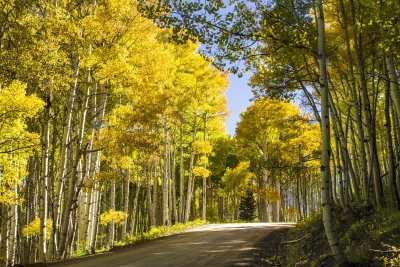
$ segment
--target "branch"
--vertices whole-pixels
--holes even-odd
[[[375,252],[378,253],[386,254],[395,253],[399,253],[400,255],[400,250],[387,250],[385,251],[373,249],[369,249],[369,251]]]
[[[106,148],[104,147],[99,148],[95,149],[87,150],[82,149],[81,152],[82,153],[93,153],[101,151]]]
[[[280,243],[283,244],[289,244],[296,243],[306,238],[308,235],[306,235],[298,239],[294,240],[287,241],[283,242]]]

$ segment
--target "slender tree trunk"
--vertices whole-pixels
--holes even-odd
[[[95,245],[99,213],[100,212],[99,201],[101,193],[99,187],[99,182],[94,178],[99,171],[100,161],[100,151],[91,154],[91,165],[89,173],[89,183],[91,183],[91,196],[88,210],[89,210],[88,216],[89,216],[88,220],[87,235],[87,240],[86,251],[89,253],[94,253],[95,249]],[[106,85],[105,90],[101,93],[102,97],[100,98],[99,107],[97,113],[98,114],[95,123],[94,139],[93,137],[92,140],[97,140],[98,136],[95,132],[100,130],[102,121],[104,117],[106,107],[107,99],[106,95],[110,86]]]
[[[386,77],[385,82],[385,114],[386,126],[385,124],[387,141],[388,155],[387,157],[388,161],[388,173],[389,185],[393,204],[396,208],[400,210],[400,198],[397,190],[396,179],[395,155],[394,153],[392,135],[391,129],[390,104],[390,92],[391,88],[388,70],[385,66],[383,63],[385,76]]]
[[[18,230],[18,218],[19,220],[18,211],[18,206],[20,205],[15,204],[10,206],[10,221],[9,246],[8,265],[10,266],[14,266],[16,262],[17,251],[18,235],[17,236]],[[18,188],[16,184],[14,187],[14,192],[17,196],[18,194]]]
[[[116,209],[116,184],[115,180],[112,180],[111,182],[110,195],[110,200],[109,198],[110,204],[110,209],[115,211]],[[111,246],[109,247],[113,247],[115,239],[115,235],[116,227],[114,220],[113,220],[111,224],[109,226],[109,232],[108,239],[109,237],[108,244]]]
[[[395,154],[397,159],[400,157],[400,153],[399,155],[400,149],[400,136],[399,138],[400,132],[400,125],[397,124],[398,118],[396,118],[397,115],[393,107],[391,109],[391,114],[392,122],[391,120],[394,129],[393,132],[393,142]],[[400,175],[396,175],[396,179],[397,187],[398,194],[400,194]],[[397,174],[400,174],[400,164],[397,164],[396,170]]]
[[[8,262],[8,241],[9,237],[8,216],[8,208],[5,204],[1,204],[1,218],[0,216],[1,222],[1,230],[0,228],[1,233],[0,254],[0,263],[5,266]]]
[[[202,220],[205,221],[206,221],[207,208],[207,177],[203,176],[202,179]],[[207,132],[207,115],[208,114],[204,113],[203,118],[204,127],[203,136],[203,141],[206,142]],[[205,162],[203,167],[206,169],[207,167],[207,162],[206,164]]]
[[[362,173],[363,191],[363,197],[366,202],[368,202],[368,169],[366,153],[365,148],[365,139],[360,106],[356,86],[356,80],[354,70],[354,62],[353,57],[351,51],[350,40],[348,27],[348,23],[344,5],[343,0],[340,0],[340,8],[343,18],[342,25],[343,23],[344,36],[346,44],[346,49],[349,66],[350,80],[350,84],[351,92],[355,110],[356,124],[359,138],[359,142],[361,162],[362,167],[361,169]]]
[[[280,199],[273,199],[275,200],[271,201],[272,215],[272,221],[274,222],[278,222],[279,220],[280,201]],[[276,193],[279,192],[278,186],[276,185],[274,185],[274,190]],[[304,202],[303,205],[305,204]]]
[[[80,68],[80,61],[79,57],[73,57],[74,73],[74,84],[71,88],[71,90],[68,102],[66,103],[67,109],[67,118],[64,125],[63,130],[63,134],[60,151],[60,163],[59,167],[60,171],[60,178],[57,184],[55,192],[54,203],[55,203],[54,207],[53,230],[53,243],[58,246],[57,242],[59,237],[59,230],[61,223],[62,215],[61,204],[63,191],[65,183],[66,171],[67,165],[68,145],[71,133],[71,127],[72,117],[74,109]]]
[[[90,246],[89,246],[91,254],[95,253],[96,245],[96,238],[97,236],[100,211],[101,190],[101,188],[99,184],[97,190],[95,187],[95,201],[93,204],[94,209],[93,214],[93,224],[90,242]]]
[[[330,132],[329,109],[329,93],[328,78],[326,58],[325,39],[325,21],[324,17],[323,4],[322,0],[316,0],[316,10],[318,30],[318,54],[320,72],[321,96],[321,121],[322,143],[321,169],[322,187],[322,197],[323,219],[325,231],[332,253],[337,263],[341,266],[347,265],[347,260],[343,252],[340,247],[339,238],[336,230],[334,226],[333,208],[330,193],[330,153],[331,155],[330,146]]]
[[[300,178],[298,175],[296,178],[296,195],[295,193],[296,200],[297,214],[298,214],[297,218],[299,221],[303,219],[302,211],[301,207],[300,198]]]
[[[132,234],[137,233],[137,223],[138,203],[139,199],[140,185],[138,181],[136,188],[133,204],[133,209],[131,218],[132,218],[131,222],[132,226]]]
[[[169,136],[168,121],[166,117],[165,123],[164,134],[165,132],[164,139],[164,173],[162,183],[162,224],[164,225],[168,225],[170,224],[169,219],[169,213],[168,200],[169,192],[168,194],[169,184],[169,165],[170,167],[169,160]]]
[[[389,76],[390,86],[391,95],[397,115],[398,118],[400,118],[400,88],[397,73],[394,64],[393,55],[390,51],[386,53],[386,63],[388,75]],[[397,122],[400,124],[400,121]]]
[[[261,194],[259,197],[259,220],[262,222],[268,222],[269,218],[268,217],[268,203],[267,199],[265,195]],[[268,179],[268,174],[269,176],[268,170],[264,169],[262,169],[261,172],[261,176],[259,180],[259,189],[262,190],[266,190],[267,183]]]
[[[174,223],[178,221],[178,214],[176,200],[176,142],[177,144],[176,137],[176,128],[173,135],[173,150],[172,159],[171,182],[172,184],[171,189],[172,197],[171,195],[172,201],[171,200],[172,209],[172,223]]]
[[[194,176],[193,170],[194,164],[195,152],[192,145],[191,145],[190,150],[190,160],[189,173],[189,177],[187,189],[186,204],[185,208],[184,223],[187,223],[190,219],[190,213],[192,201],[193,194]],[[197,114],[195,114],[194,119],[193,133],[193,137],[192,141],[194,142],[196,141],[197,129]]]
[[[50,129],[50,123],[51,97],[51,92],[49,88],[46,97],[46,105],[44,118],[43,137],[43,143],[42,160],[40,185],[40,223],[39,246],[39,262],[46,262],[47,246],[46,226],[48,210],[47,194],[48,186],[49,164],[49,151]]]
[[[157,163],[155,160],[154,164],[153,181],[153,200],[152,211],[153,213],[151,215],[153,223],[154,221],[154,226],[157,226],[158,224],[158,219],[156,216],[156,212],[158,205],[158,178],[157,167]]]
[[[127,215],[129,208],[129,196],[130,192],[129,191],[131,174],[130,173],[130,169],[127,169],[127,174],[124,178],[123,190],[124,192],[123,210]],[[127,217],[124,224],[122,227],[122,241],[126,243],[127,227],[128,223],[128,219]]]
[[[147,176],[148,177],[147,184],[147,195],[146,193],[147,199],[148,217],[148,224],[149,228],[155,226],[154,207],[152,201],[151,188],[152,178],[151,180],[152,176],[151,166],[148,167],[150,167],[150,171],[148,171]],[[153,183],[155,182],[154,180]]]
[[[179,211],[179,222],[184,222],[184,212],[185,208],[184,203],[185,205],[184,194],[185,183],[184,178],[184,157],[183,138],[183,122],[181,122],[180,137],[180,177],[179,188],[180,192]]]
[[[63,211],[61,223],[60,238],[58,249],[57,257],[62,258],[66,257],[65,249],[67,240],[67,235],[70,215],[73,207],[74,198],[75,190],[75,186],[77,181],[79,164],[82,153],[82,143],[84,135],[86,118],[87,113],[88,109],[88,105],[90,92],[90,87],[89,84],[86,88],[86,90],[82,107],[82,114],[79,122],[78,133],[77,131],[75,153],[73,161],[72,170],[68,183],[68,190],[66,195],[64,211]]]
[[[380,169],[378,159],[376,156],[376,143],[373,141],[376,139],[376,135],[375,131],[373,127],[374,123],[371,111],[371,107],[370,102],[368,95],[367,80],[366,82],[364,62],[361,47],[361,37],[357,33],[357,26],[355,14],[355,5],[353,0],[350,0],[350,11],[352,15],[352,31],[354,42],[354,48],[356,52],[357,62],[358,71],[360,76],[361,92],[361,98],[364,109],[364,114],[366,122],[368,135],[368,142],[370,166],[372,170],[376,204],[378,209],[384,206],[383,192],[380,174]]]
[[[90,193],[88,197],[88,201],[87,210],[88,208],[87,216],[87,220],[86,218],[87,224],[87,232],[85,236],[85,250],[87,254],[90,254],[91,252],[90,245],[91,236],[93,233],[93,224],[94,210],[94,206],[96,194],[95,195],[94,185],[92,185],[90,189],[89,187],[88,189],[90,192]]]
[[[218,214],[219,222],[224,222],[224,198],[222,196],[218,196]]]

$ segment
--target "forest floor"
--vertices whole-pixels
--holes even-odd
[[[152,266],[163,267],[169,266],[174,267],[197,267],[205,266],[209,267],[214,266],[218,267],[239,266],[262,267],[271,266],[264,259],[278,253],[281,241],[282,234],[290,229],[294,225],[287,223],[237,223],[235,224],[211,224],[193,228],[187,230],[182,233],[161,238],[132,246],[120,247],[106,253],[82,257],[61,262],[49,264],[33,265],[37,266],[70,267],[74,266],[85,267],[128,267],[139,266],[148,267]]]
[[[341,214],[337,217],[338,227],[342,247],[350,263],[350,266],[359,267],[372,267],[385,266],[396,267],[400,266],[400,212],[392,210],[384,210],[374,213],[364,209],[351,214]],[[329,246],[325,234],[321,214],[315,214],[297,225],[293,228],[283,237],[276,255],[267,259],[271,264],[266,266],[305,267],[313,266],[316,267],[332,267],[336,265],[331,255]]]

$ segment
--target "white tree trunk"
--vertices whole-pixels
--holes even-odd
[[[10,215],[11,219],[10,224],[10,231],[9,235],[10,235],[9,242],[9,246],[8,265],[10,266],[14,266],[16,258],[16,248],[17,242],[18,222],[18,208],[19,206],[15,204],[11,206],[10,211]],[[14,187],[14,191],[17,196],[18,193],[18,188],[16,184]]]
[[[39,262],[46,262],[47,246],[46,226],[48,210],[47,197],[48,184],[49,166],[49,150],[50,128],[50,121],[51,99],[51,93],[50,88],[47,93],[46,100],[46,105],[44,118],[43,137],[43,142],[42,161],[40,183],[40,205],[39,210],[40,222],[39,245]]]
[[[340,266],[344,266],[347,264],[347,260],[342,250],[341,251],[338,235],[334,226],[333,210],[330,192],[331,185],[330,184],[330,125],[329,112],[329,95],[328,78],[326,58],[325,41],[325,21],[324,17],[323,4],[322,0],[317,0],[316,5],[317,12],[318,36],[318,57],[320,73],[321,95],[321,121],[322,143],[321,169],[322,187],[322,197],[323,219],[325,231],[332,253],[336,261]]]
[[[184,217],[184,223],[185,223],[189,222],[190,218],[190,213],[192,201],[193,194],[194,178],[193,168],[194,166],[194,161],[195,153],[193,148],[191,145],[190,150],[190,159],[189,174],[189,178],[187,188],[186,203]],[[197,114],[195,114],[194,117],[193,140],[191,141],[195,142],[196,141],[197,129]]]
[[[9,218],[8,212],[8,208],[5,204],[1,205],[2,209],[1,211],[2,215],[0,219],[1,219],[1,230],[0,228],[1,233],[0,252],[0,262],[1,266],[5,266],[8,262],[8,258],[9,252],[8,253],[9,247],[8,248],[9,240],[9,229],[8,216]]]
[[[169,140],[169,136],[168,123],[166,118],[164,132],[165,130],[164,141],[164,173],[162,183],[162,224],[165,225],[169,225],[169,209],[168,205],[169,201],[168,199],[169,193]]]
[[[127,169],[127,173],[124,178],[124,183],[123,187],[124,195],[123,207],[123,211],[127,214],[129,209],[129,197],[130,191],[129,193],[130,181],[130,169]],[[122,227],[122,241],[125,242],[126,242],[127,229],[128,221],[128,217],[127,217],[123,226]]]

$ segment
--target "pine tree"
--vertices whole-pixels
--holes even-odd
[[[241,199],[239,208],[240,210],[240,217],[238,217],[242,220],[249,221],[247,222],[253,221],[256,216],[255,215],[255,207],[256,209],[253,193],[254,192],[248,191],[246,196],[242,196]]]

